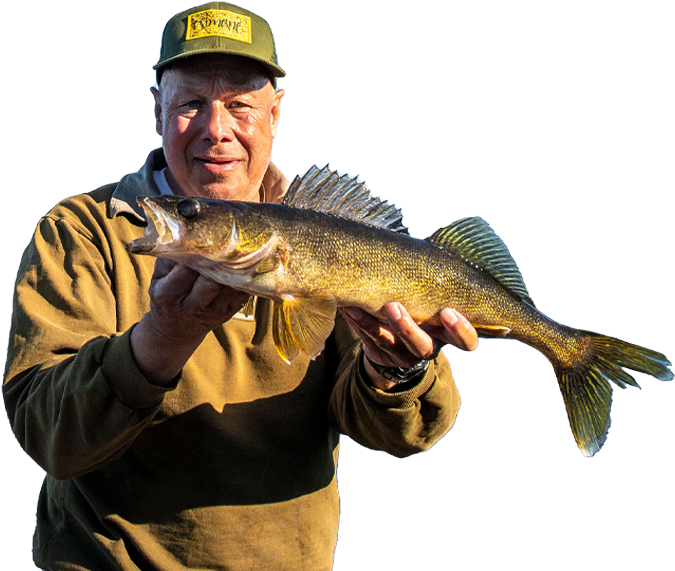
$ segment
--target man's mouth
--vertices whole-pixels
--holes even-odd
[[[241,159],[226,157],[198,157],[194,159],[204,166],[208,170],[214,172],[227,172],[235,169],[241,163]]]

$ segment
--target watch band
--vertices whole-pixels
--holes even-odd
[[[411,367],[390,367],[375,363],[366,356],[369,362],[375,371],[383,377],[396,384],[400,384],[416,380],[422,376],[428,369],[430,361],[426,360],[423,360]]]

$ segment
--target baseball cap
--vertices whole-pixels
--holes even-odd
[[[264,65],[273,77],[284,77],[285,73],[278,63],[274,39],[269,24],[261,17],[247,10],[225,2],[210,2],[176,14],[167,22],[163,34],[159,60],[153,69],[159,70],[166,65],[179,59],[194,55],[216,53],[236,55],[253,59]]]

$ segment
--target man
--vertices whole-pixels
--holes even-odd
[[[157,129],[163,140],[162,149],[151,153],[142,169],[116,183],[62,202],[40,221],[19,268],[3,393],[13,429],[23,448],[48,472],[39,500],[34,547],[34,563],[48,570],[313,569],[331,569],[339,509],[335,473],[339,432],[367,446],[402,457],[429,448],[452,426],[460,401],[441,347],[448,342],[467,350],[476,347],[476,331],[452,309],[441,312],[442,327],[419,327],[400,304],[388,304],[386,324],[350,307],[338,320],[324,351],[313,362],[301,355],[288,366],[279,359],[271,335],[269,303],[258,298],[253,319],[239,312],[249,296],[216,283],[179,264],[128,254],[123,246],[144,233],[144,221],[134,198],[159,193],[255,201],[280,201],[289,183],[270,160],[284,90],[275,90],[276,78],[285,75],[277,61],[272,34],[264,19],[233,5],[214,2],[175,15],[165,27],[154,94]]]

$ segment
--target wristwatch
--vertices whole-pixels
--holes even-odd
[[[428,369],[430,361],[426,360],[422,360],[411,367],[390,367],[375,363],[366,356],[370,364],[377,373],[388,380],[396,384],[400,384],[419,379]]]

